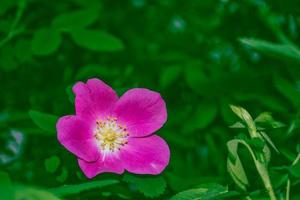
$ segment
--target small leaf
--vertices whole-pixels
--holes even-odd
[[[243,108],[238,106],[230,105],[230,107],[235,114],[247,124],[248,128],[252,130],[256,130],[255,124],[251,116],[248,112],[248,111]]]
[[[123,43],[121,40],[110,34],[102,31],[94,30],[77,30],[72,32],[72,37],[75,43],[82,47],[95,51],[104,52],[113,52],[122,50],[124,47]]]
[[[163,69],[161,74],[160,77],[160,85],[162,88],[166,88],[176,81],[176,80],[179,76],[181,72],[181,67],[179,66],[170,66]]]
[[[296,163],[294,163],[289,167],[288,168],[289,171],[294,177],[299,178],[300,178],[300,160],[299,158]],[[299,157],[300,158],[300,153],[297,158]]]
[[[61,15],[55,17],[52,23],[52,27],[55,29],[62,31],[71,31],[75,29],[81,29],[86,27],[92,24],[97,20],[99,11],[98,9],[83,9],[85,10],[80,10],[71,12],[69,13],[65,13]]]
[[[58,196],[62,196],[71,195],[77,194],[84,191],[93,189],[100,188],[111,185],[119,183],[119,181],[117,180],[101,180],[99,181],[93,181],[76,185],[67,185],[56,188],[53,188],[49,189],[50,192]]]
[[[202,102],[202,103],[198,105],[197,109],[194,111],[194,115],[193,116],[186,125],[186,129],[188,132],[192,132],[198,129],[203,129],[210,125],[215,119],[217,115],[217,105],[211,102]]]
[[[65,166],[64,168],[63,166],[61,174],[58,176],[56,178],[57,181],[62,183],[65,182],[68,176],[68,172]]]
[[[260,132],[259,131],[260,135],[264,136],[263,137],[269,144],[276,152],[277,153],[279,153],[279,151],[271,139],[265,132],[261,131]]]
[[[253,48],[254,49],[266,54],[272,55],[277,58],[286,58],[291,59],[297,62],[300,62],[300,50],[295,47],[288,44],[278,44],[259,39],[251,38],[243,38],[239,40],[242,43]]]
[[[163,194],[165,190],[166,186],[166,182],[164,178],[160,176],[158,177],[139,177],[131,175],[129,175],[125,174],[123,179],[124,181],[132,184],[142,193],[147,197],[157,197]]]
[[[60,160],[59,157],[55,156],[52,156],[45,160],[45,164],[44,162],[47,171],[51,173],[54,173],[56,171],[60,164]]]
[[[58,48],[61,42],[61,37],[60,33],[56,30],[47,28],[43,28],[36,31],[34,34],[31,45],[33,53],[36,55],[48,55],[55,52]]]
[[[213,184],[208,187],[203,187],[194,189],[190,189],[179,193],[172,197],[170,200],[212,200],[219,199],[219,197],[227,193],[228,191],[227,187],[224,187],[220,185],[216,184]]]
[[[40,128],[48,133],[56,133],[56,128],[55,128],[58,117],[53,115],[40,112],[32,110],[30,112],[29,110],[29,115],[35,124]]]
[[[273,119],[272,114],[268,112],[264,112],[260,114],[259,113],[258,117],[256,117],[254,121],[257,123],[262,123],[268,125],[269,125],[273,128],[281,128],[285,126],[286,125],[282,123]]]
[[[245,125],[241,122],[238,122],[234,123],[234,124],[229,127],[231,128],[245,128]]]
[[[24,188],[16,190],[16,200],[61,200],[61,199],[57,197],[53,194],[47,191],[38,189],[28,188]]]

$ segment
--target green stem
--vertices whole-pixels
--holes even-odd
[[[290,198],[290,179],[287,180],[286,193],[286,200],[289,200]]]

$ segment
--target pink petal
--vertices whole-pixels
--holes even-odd
[[[80,167],[83,172],[88,178],[92,178],[101,173],[108,172],[120,174],[122,174],[124,171],[123,165],[121,161],[117,157],[110,155],[108,155],[104,158],[106,159],[99,159],[95,162],[87,162],[81,159],[78,159],[78,162]]]
[[[114,110],[114,113],[118,120],[120,124],[125,125],[131,137],[141,137],[146,136],[154,132],[163,126],[166,121],[167,117],[166,105],[159,93],[146,89],[131,89],[126,92],[118,101]]]
[[[111,109],[114,105],[118,99],[116,92],[109,86],[102,81],[98,79],[89,79],[86,84],[80,82],[76,83],[73,87],[73,91],[76,95],[75,102],[76,114],[82,116],[86,118],[93,119],[109,115]]]
[[[96,161],[100,156],[100,152],[98,146],[97,148],[96,140],[93,136],[92,128],[81,118],[77,116],[64,116],[59,119],[56,125],[58,136],[57,136],[59,141],[64,147],[77,156],[87,161]]]
[[[155,175],[161,173],[165,168],[169,164],[170,152],[169,148],[167,144],[163,139],[156,135],[153,135],[148,137],[142,138],[129,138],[128,144],[123,147],[120,153],[120,157],[124,164],[124,168],[128,171],[132,173],[139,174],[153,174]]]

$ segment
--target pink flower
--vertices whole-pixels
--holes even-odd
[[[58,140],[63,146],[78,157],[79,166],[87,177],[91,178],[103,172],[110,172],[120,174],[126,170],[129,172],[139,174],[160,174],[169,163],[170,153],[169,148],[166,142],[161,138],[153,133],[162,127],[167,119],[166,105],[159,93],[147,89],[137,88],[129,90],[119,98],[113,89],[100,80],[96,79],[89,79],[86,84],[79,82],[74,85],[73,90],[76,96],[75,103],[76,115],[63,116],[58,121],[56,126],[58,134]]]

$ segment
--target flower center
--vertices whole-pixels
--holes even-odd
[[[105,119],[96,121],[97,126],[94,132],[94,135],[98,142],[100,149],[104,152],[114,152],[121,149],[121,147],[125,145],[128,141],[127,136],[128,138],[128,134],[126,128],[122,126],[117,123],[117,119],[112,117],[108,117]]]

